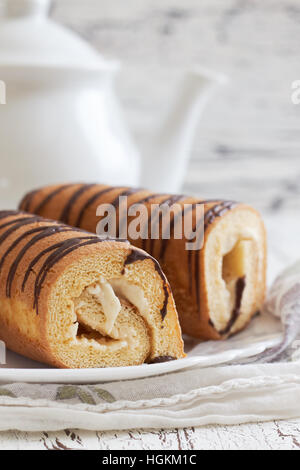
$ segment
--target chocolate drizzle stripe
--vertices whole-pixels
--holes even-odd
[[[196,305],[197,303],[198,312],[200,312],[201,303],[200,292],[200,253],[201,249],[192,251],[188,251],[188,261],[189,283],[189,292],[192,293],[193,287],[193,278],[195,282]],[[202,223],[205,222],[205,215],[204,217],[204,221],[202,217],[196,224],[196,227],[192,228],[194,233],[196,230],[196,235],[193,240],[195,241],[197,234],[199,228],[202,232]],[[194,255],[194,278],[192,272],[192,259]],[[207,204],[213,201],[201,201],[201,204]],[[203,232],[202,236],[205,234]],[[204,230],[205,232],[205,225]]]
[[[138,250],[132,249],[130,253],[127,257],[124,263],[124,267],[131,264],[136,262],[137,261],[142,261],[146,259],[152,259],[152,257],[146,253],[141,252]]]
[[[204,222],[204,228],[206,231],[208,227],[214,222],[217,217],[220,217],[237,205],[237,203],[233,201],[222,201],[222,202],[214,206],[209,210],[207,212],[205,215]]]
[[[130,207],[136,205],[140,204],[144,204],[148,202],[152,199],[159,197],[166,196],[165,194],[151,194],[139,200],[134,202]],[[122,218],[120,222],[118,230],[118,234],[123,233],[123,229],[124,223],[127,219],[127,212]],[[144,244],[144,240],[146,236],[145,229],[142,238],[142,244]]]
[[[36,216],[31,217],[29,216],[22,218],[16,218],[1,226],[0,229],[11,227],[3,233],[0,238],[0,245],[13,233],[20,228],[23,228],[24,226],[39,222],[52,222],[52,226],[46,225],[33,228],[24,232],[11,243],[1,258],[0,265],[0,271],[7,257],[18,245],[21,242],[27,237],[36,233],[38,234],[30,240],[20,252],[10,268],[6,283],[6,294],[9,298],[11,294],[11,287],[18,264],[27,250],[38,241],[55,233],[66,231],[82,231],[79,229],[75,229],[62,225],[56,225],[56,223],[40,217]],[[0,214],[0,218],[5,216],[4,214]]]
[[[172,232],[173,233],[175,227],[178,220],[178,219],[183,217],[183,214],[186,214],[192,211],[196,208],[197,204],[201,204],[202,202],[200,203],[196,202],[198,203],[193,203],[191,204],[186,208],[183,206],[181,211],[174,217],[174,215],[171,221],[170,232],[170,236]],[[163,237],[162,241],[161,246],[159,257],[162,261],[164,259],[169,240]],[[186,199],[184,196],[181,198]]]
[[[147,223],[145,225],[145,229],[143,233],[142,240],[142,248],[152,254],[153,252],[154,245],[152,241],[153,239],[150,237],[150,245],[148,248],[149,230],[150,227],[150,235],[151,235],[152,230],[153,222],[156,223],[160,223],[161,217],[160,208],[159,206],[163,204],[169,204],[172,198],[168,195],[164,195],[167,197],[162,202],[158,203],[157,202],[158,206],[155,211],[155,212],[152,211],[150,206],[150,211],[148,215]],[[148,223],[151,222],[150,224]]]
[[[161,205],[166,204],[170,207],[174,204],[187,198],[186,197],[186,196],[181,195],[178,195],[170,197],[166,200]],[[161,226],[162,228],[163,219],[163,215],[160,211],[159,214],[158,219],[158,223],[159,231]],[[168,241],[168,240],[164,239],[162,235],[161,245],[163,253],[163,255]],[[155,245],[155,239],[151,239],[150,242],[150,253],[154,253]],[[170,222],[171,226],[170,227],[170,234],[171,232],[172,226],[172,222],[174,218],[174,214],[173,213],[173,218]],[[163,243],[166,242],[166,244]]]
[[[164,303],[160,311],[161,316],[163,321],[167,313],[167,310],[169,299],[168,281],[162,270],[158,261],[147,253],[143,253],[143,252],[133,248],[125,260],[124,267],[137,261],[142,261],[146,259],[150,259],[154,263],[155,269],[158,273],[163,282],[164,286],[163,288],[165,294]]]
[[[169,240],[166,238],[166,234],[163,234],[161,242],[160,252],[159,255],[159,259],[163,260],[165,256],[165,255]],[[173,232],[179,218],[182,218],[184,208],[182,208],[182,209],[177,215],[173,214],[173,216],[170,222],[170,237]]]
[[[133,204],[137,204],[147,202],[152,199],[156,197],[166,196],[168,198],[158,204],[167,204],[170,206],[180,201],[184,201],[187,197],[182,195],[171,196],[164,194],[154,194],[142,199]],[[194,210],[198,204],[208,204],[214,202],[219,202],[219,199],[209,199],[205,200],[199,201],[197,203],[193,203],[185,210],[187,211]],[[163,238],[162,241],[160,253],[159,257],[163,260],[165,253],[168,243],[167,239]],[[175,224],[179,217],[183,217],[182,216],[184,210],[183,206],[181,213],[176,214],[176,216],[172,218],[171,222],[170,233],[173,231]],[[142,239],[142,248],[147,250],[147,240],[145,230]],[[151,211],[146,224],[146,229],[149,228],[149,222],[151,219]],[[153,242],[152,247],[150,246],[149,252],[153,253]],[[159,221],[161,221],[161,213],[160,216]],[[158,209],[157,212],[158,215]]]
[[[235,204],[231,201],[220,201],[220,199],[206,199],[190,205],[186,210],[194,210],[198,204],[208,204],[217,202],[219,204],[216,205],[206,213],[206,218],[204,219],[205,229],[207,229],[208,225],[217,217],[221,216]],[[198,309],[200,309],[200,294],[199,285],[200,281],[199,264],[200,250],[195,250],[194,273],[196,289],[196,294]],[[188,251],[188,267],[190,292],[192,292],[193,275],[192,272],[192,252]],[[152,254],[154,254],[155,240],[151,239],[150,242],[150,246],[148,246],[148,240],[143,237],[141,246]],[[186,198],[185,196],[180,195],[169,197],[159,204],[166,204],[171,205]],[[159,258],[160,260],[164,259],[169,240],[162,236]],[[181,212],[175,215],[171,220],[170,233],[171,234],[179,217],[183,216],[184,206]],[[162,221],[162,215],[158,208],[156,216],[157,221],[160,225]],[[146,228],[149,230],[149,221],[151,217],[151,213],[149,215]],[[147,196],[146,201],[150,200],[155,197],[154,195],[152,196]],[[202,220],[196,223],[201,227]],[[193,231],[198,230],[196,226]]]
[[[0,229],[10,226],[10,228],[3,233],[0,237],[0,246],[3,242],[3,241],[15,231],[22,227],[33,223],[40,219],[39,217],[35,216],[33,217],[28,217],[15,219],[1,226],[0,225]]]
[[[85,184],[80,187],[80,188],[76,190],[72,196],[70,198],[63,209],[61,214],[59,220],[63,221],[62,222],[68,224],[69,220],[70,213],[76,201],[87,191],[95,186],[95,184]]]
[[[51,192],[40,202],[36,208],[32,208],[31,211],[38,215],[49,202],[56,196],[68,188],[72,186],[71,184],[66,184],[68,185],[64,185],[57,188]]]
[[[155,193],[150,195],[149,195],[135,202],[134,204],[144,204],[148,202],[152,199],[164,196],[166,196],[165,194],[159,193]]]
[[[171,221],[170,234],[173,233],[174,229],[179,218],[191,211],[195,210],[198,204],[199,205],[207,204],[215,202],[219,202],[219,199],[208,199],[202,200],[191,204],[186,208],[183,207],[181,212],[178,213]],[[193,277],[192,268],[192,252],[190,249],[188,252],[188,263],[189,285],[189,290],[192,294]],[[164,259],[169,240],[163,237],[161,243],[159,258],[162,262]],[[196,268],[199,269],[199,259],[196,262]],[[202,220],[196,224],[201,228]],[[198,230],[197,226],[192,231]],[[195,253],[195,257],[197,258],[197,253]],[[196,279],[198,276],[196,273]],[[194,271],[197,272],[197,270]],[[196,281],[197,283],[197,278]],[[198,302],[199,304],[199,299]]]
[[[139,200],[134,202],[130,207],[135,206],[133,205],[145,204],[151,200],[152,199],[159,197],[165,196],[165,194],[151,194]],[[122,218],[119,225],[119,229],[118,232],[122,234],[124,222],[126,221],[127,217],[127,212]]]
[[[31,224],[36,224],[36,226],[30,228],[14,239],[12,241],[0,259],[0,271],[3,266],[7,257],[23,240],[32,235],[33,236],[21,249],[8,269],[8,274],[6,280],[6,296],[10,298],[13,283],[17,269],[26,252],[39,241],[56,234],[64,232],[73,232],[83,234],[81,237],[77,236],[72,238],[68,238],[47,248],[38,254],[30,263],[24,276],[22,286],[22,291],[24,291],[28,278],[34,267],[42,257],[48,253],[51,253],[43,265],[36,278],[34,292],[34,305],[38,314],[38,308],[39,296],[45,279],[50,269],[61,259],[73,251],[81,247],[106,241],[116,241],[110,238],[101,238],[97,235],[91,234],[79,228],[74,228],[48,220],[38,216],[31,216],[27,214],[23,217],[16,217],[23,214],[23,212],[9,211],[0,211],[0,220],[4,220],[11,216],[15,216],[13,219],[1,225],[0,228],[2,231],[0,238],[0,246],[12,234],[17,230]],[[52,225],[37,225],[46,222]]]
[[[0,211],[0,220],[2,220],[11,216],[19,214],[23,214],[23,212],[19,211],[10,211],[4,210],[6,211]]]
[[[192,295],[193,285],[193,264],[192,266],[193,253],[195,258],[194,268],[195,286],[199,286],[199,262],[200,250],[188,250],[188,264],[189,286],[189,291]],[[198,229],[202,230],[202,226],[203,218],[196,222],[196,227],[193,227],[193,234],[196,230],[196,234],[192,241],[195,241],[197,235]],[[193,205],[192,209],[194,210],[197,204],[203,205],[208,204],[212,202],[217,202],[220,200],[202,200]],[[197,292],[199,291],[199,287],[196,290],[197,301],[198,307],[198,311],[200,308],[200,298]]]
[[[39,253],[31,262],[25,274],[22,285],[22,291],[24,291],[28,278],[34,267],[39,261],[43,256],[52,251],[55,250],[59,249],[65,245],[67,241],[71,240],[72,239],[68,239],[51,246]],[[76,240],[81,239],[92,239],[98,241],[96,242],[113,241],[110,239],[103,239],[95,235],[91,235],[89,236],[80,238],[76,237]],[[88,232],[85,232],[80,229],[73,229],[73,227],[71,231],[77,231],[79,232],[88,234]],[[116,241],[120,242],[120,239]]]
[[[177,214],[176,215],[176,216],[172,218],[171,223],[170,230],[170,234],[173,233],[174,228],[178,220],[178,219],[183,217],[183,214],[186,214],[190,212],[190,211],[194,211],[197,206],[197,205],[201,205],[206,204],[213,202],[218,202],[219,200],[208,199],[206,200],[198,201],[198,202],[190,204],[187,208],[182,207],[182,211]],[[162,240],[160,252],[159,257],[162,261],[164,258],[165,254],[168,244],[168,239],[167,239],[163,237]],[[179,197],[178,201],[186,199],[186,196],[179,196]]]
[[[160,265],[157,260],[148,254],[133,248],[127,257],[124,263],[124,267],[133,263],[137,261],[141,261],[149,259],[153,262],[156,270],[161,278],[163,282],[163,289],[165,294],[164,298],[164,302],[160,312],[163,321],[167,313],[167,309],[169,298],[168,282],[162,270]]]
[[[38,315],[39,313],[39,300],[41,292],[43,285],[48,273],[55,264],[60,261],[66,256],[72,252],[80,248],[93,244],[100,243],[103,241],[98,237],[81,237],[83,238],[78,238],[66,240],[65,243],[47,258],[40,270],[38,274],[35,282],[34,295],[34,303],[33,308],[35,308]],[[82,240],[88,240],[83,242]]]
[[[137,188],[130,188],[125,190],[120,193],[119,194],[111,203],[115,208],[116,209],[118,209],[120,202],[119,198],[123,196],[123,197],[132,195],[137,193],[141,191],[141,189]]]
[[[43,256],[52,251],[63,246],[64,245],[64,241],[63,241],[49,247],[38,254],[30,263],[24,276],[22,284],[22,289],[21,287],[22,292],[24,292],[26,285],[27,282],[31,272],[33,272],[34,267],[39,261]]]
[[[27,212],[31,211],[30,210],[31,203],[35,195],[39,192],[40,192],[40,189],[39,189],[32,191],[25,195],[19,206],[19,208]]]
[[[220,335],[225,335],[229,333],[233,325],[234,325],[238,318],[240,314],[241,305],[242,301],[243,294],[246,286],[246,279],[244,275],[243,277],[239,278],[236,283],[235,290],[236,295],[235,306],[232,312],[231,317],[228,323],[224,329],[220,331],[219,332]]]
[[[160,356],[156,357],[148,362],[148,364],[155,364],[167,362],[171,361],[176,360],[176,358],[171,356],[167,356],[168,355],[164,356]]]
[[[46,228],[44,227],[40,227],[30,230],[23,234],[15,240],[14,241],[9,247],[6,252],[5,252],[1,258],[0,263],[0,272],[1,270],[3,265],[5,261],[5,260],[10,253],[24,238],[31,235],[32,234],[40,232],[44,230]]]
[[[127,188],[127,189],[118,194],[118,195],[111,203],[115,208],[117,210],[119,209],[120,203],[120,197],[130,196],[142,191],[144,191],[140,188]],[[117,238],[121,232],[122,233],[120,230],[121,225],[122,227],[122,221],[119,226],[118,228],[117,226]],[[126,214],[125,213],[127,219],[127,212]]]
[[[15,224],[19,221],[26,221],[30,216],[29,214],[22,218],[14,219],[13,219],[8,222],[4,223],[5,224],[0,225],[0,230],[7,227]],[[8,218],[6,217],[5,217],[3,218]]]
[[[167,314],[167,308],[169,300],[169,295],[168,288],[166,283],[165,281],[163,286],[164,294],[164,302],[162,307],[160,311],[160,313],[163,321]]]
[[[75,229],[64,226],[45,226],[39,229],[41,230],[36,229],[29,232],[27,232],[20,237],[19,238],[20,241],[32,233],[42,231],[42,232],[31,239],[22,249],[18,254],[11,266],[7,278],[6,289],[6,293],[7,297],[11,297],[11,291],[14,278],[17,269],[19,264],[26,253],[34,244],[41,240],[59,233],[75,231],[77,230]]]
[[[87,200],[81,209],[77,218],[74,225],[77,227],[80,227],[83,218],[86,210],[99,198],[103,195],[107,193],[116,189],[117,188],[111,187],[106,187],[106,188],[99,191],[98,191]]]

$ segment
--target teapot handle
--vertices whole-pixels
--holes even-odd
[[[52,0],[5,0],[4,5],[4,16],[11,18],[18,17],[24,17],[45,18],[48,14],[51,8]]]

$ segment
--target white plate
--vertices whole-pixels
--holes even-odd
[[[55,369],[23,357],[7,350],[6,365],[0,365],[0,383],[16,382],[39,383],[59,383],[82,384],[144,378],[177,371],[190,367],[206,367],[218,365],[230,362],[237,362],[262,352],[267,348],[274,346],[278,343],[281,337],[280,322],[272,317],[264,316],[255,319],[245,331],[223,342],[211,341],[200,343],[190,338],[185,339],[187,358],[158,364],[111,368],[83,369]]]

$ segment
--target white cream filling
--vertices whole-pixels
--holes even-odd
[[[113,289],[117,296],[122,297],[128,300],[131,304],[135,306],[139,312],[141,316],[147,320],[149,317],[149,305],[147,299],[145,298],[143,290],[137,285],[131,284],[127,281],[123,279],[113,279],[109,281]]]
[[[116,296],[112,287],[107,281],[101,279],[100,283],[97,283],[87,288],[87,292],[94,297],[102,305],[105,316],[105,323],[103,327],[106,334],[110,334],[114,326],[116,320],[121,310],[121,304],[119,298]]]
[[[108,347],[110,349],[109,350],[113,352],[128,346],[128,344],[126,340],[119,341],[103,338],[95,340],[96,339],[85,337],[80,337],[80,338],[76,340],[78,341],[89,346],[92,345],[97,349],[99,349],[103,351],[107,350]]]
[[[128,327],[116,328],[115,324],[122,307],[119,297],[127,300],[136,307],[142,317],[149,318],[149,306],[147,300],[141,287],[131,284],[124,279],[115,279],[109,280],[101,279],[100,281],[88,287],[87,292],[97,300],[102,306],[105,317],[105,323],[100,326],[103,333],[112,337],[103,339],[97,341],[91,338],[81,338],[80,341],[86,341],[96,343],[102,348],[119,349],[125,346],[132,345],[137,341],[135,329]],[[77,306],[77,310],[84,306],[84,302],[80,302]]]

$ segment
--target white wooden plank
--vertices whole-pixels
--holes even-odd
[[[297,451],[300,447],[300,420],[263,423],[254,423],[232,426],[209,426],[178,430],[152,430],[148,431],[142,430],[123,432],[93,432],[73,430],[44,433],[25,433],[14,431],[0,433],[0,449],[37,450],[69,450],[74,449],[97,450],[202,450],[284,450],[292,449]]]

